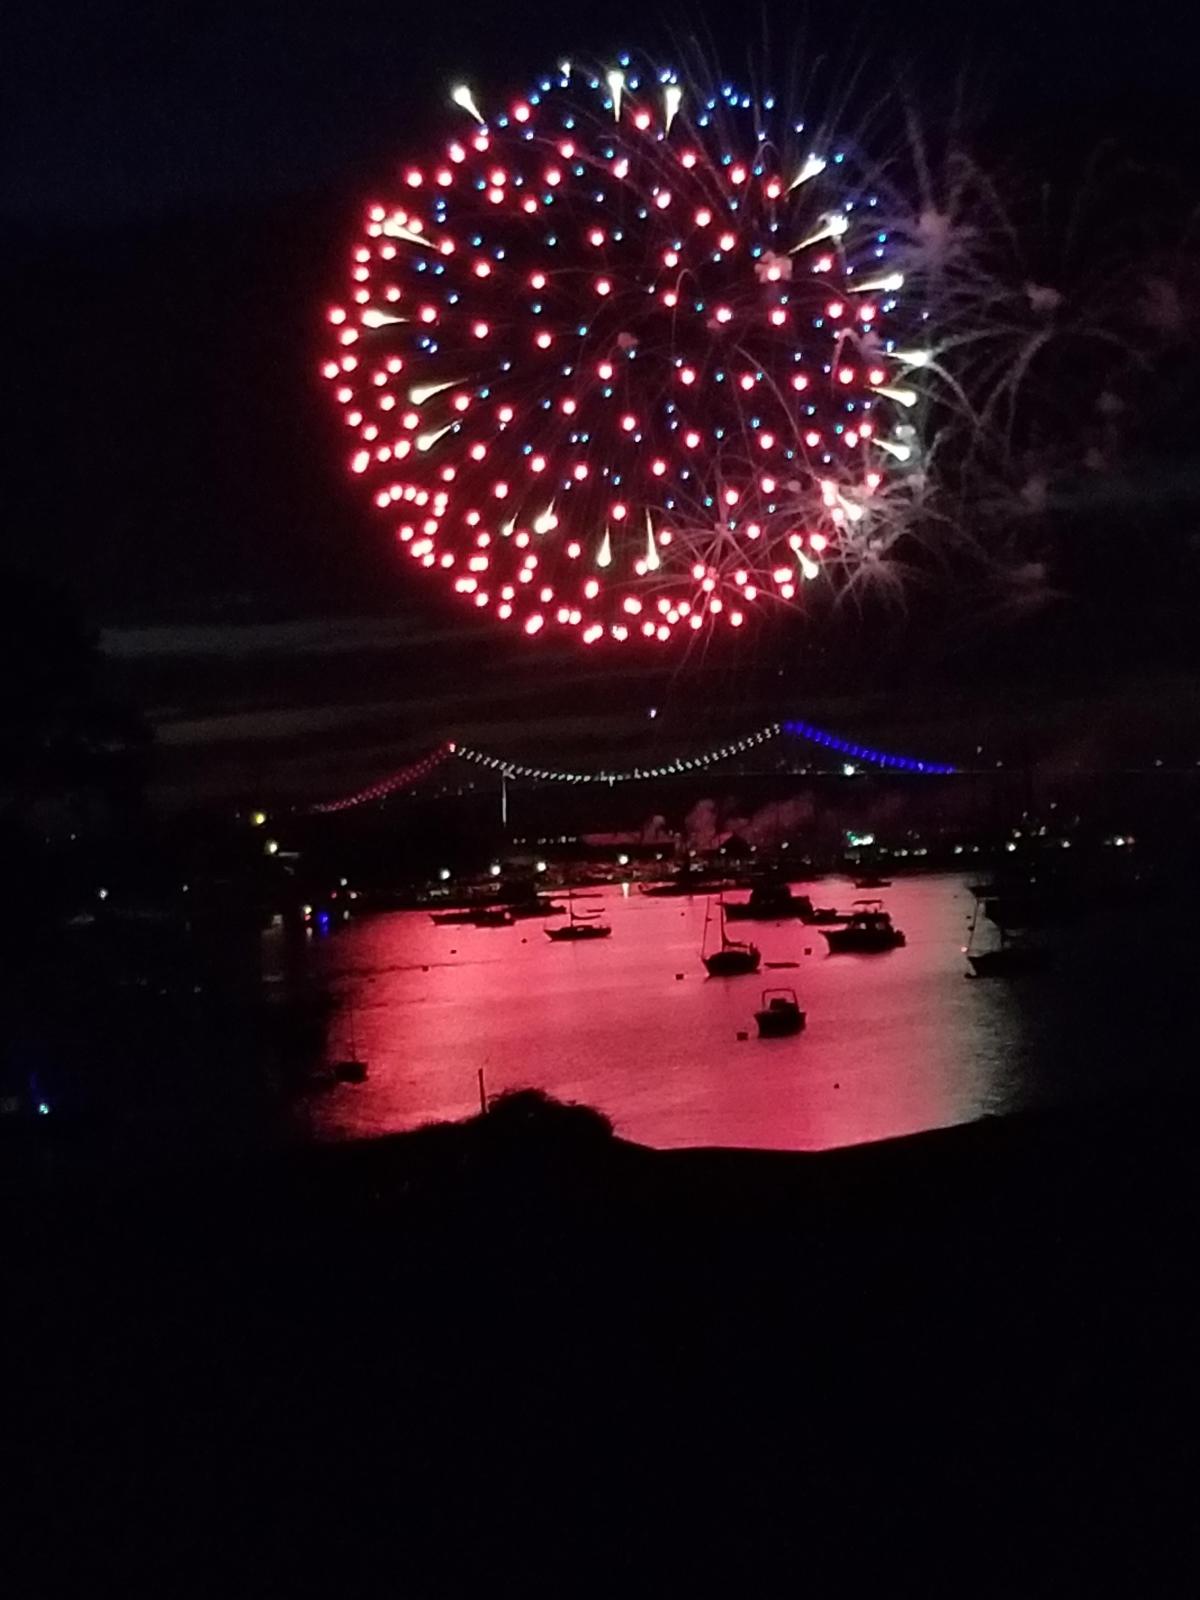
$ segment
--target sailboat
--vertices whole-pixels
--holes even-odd
[[[752,943],[732,940],[727,937],[723,897],[718,901],[721,947],[710,954],[706,953],[708,930],[711,913],[711,900],[707,905],[701,955],[704,964],[710,976],[732,976],[752,974],[758,971],[761,958],[759,948]]]
[[[570,895],[567,906],[569,921],[556,927],[545,927],[544,931],[549,939],[556,942],[592,940],[610,936],[612,931],[611,926],[595,919],[600,913],[577,914],[575,910],[574,895]]]
[[[360,1083],[365,1081],[368,1075],[367,1064],[359,1058],[356,1044],[355,1011],[352,1005],[349,1011],[350,1033],[350,1053],[349,1058],[332,1062],[331,1069],[334,1079],[339,1082]]]
[[[977,901],[965,953],[973,971],[966,976],[979,978],[994,977],[1017,977],[1044,970],[1050,963],[1050,953],[1043,945],[1032,943],[1027,934],[1022,935],[1001,927],[999,945],[989,950],[973,950],[981,902]]]

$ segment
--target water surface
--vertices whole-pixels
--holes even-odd
[[[342,1087],[312,1102],[308,1113],[318,1136],[362,1135],[408,1128],[430,1120],[461,1117],[479,1109],[477,1071],[482,1067],[488,1094],[530,1085],[603,1109],[625,1137],[659,1147],[712,1144],[812,1150],[867,1142],[1014,1110],[1036,1100],[1081,1094],[1140,1070],[1140,1006],[1123,1006],[1113,984],[1137,941],[1117,923],[1074,935],[1055,972],[1013,983],[967,980],[963,948],[975,903],[963,878],[931,876],[899,880],[881,895],[909,942],[901,950],[874,957],[828,956],[818,930],[790,922],[733,925],[733,933],[756,940],[766,961],[795,961],[796,967],[733,980],[709,980],[699,960],[706,901],[652,898],[616,887],[585,903],[612,921],[611,939],[573,945],[551,944],[536,920],[505,929],[435,926],[423,912],[379,916],[351,926],[323,945],[318,958],[339,1001],[327,1038],[330,1057],[348,1055],[351,1036],[371,1070],[366,1085]],[[795,1039],[759,1041],[752,1015],[767,984],[793,985],[808,1016],[807,1029]],[[802,888],[818,902],[848,905],[856,893],[846,879],[828,879]]]

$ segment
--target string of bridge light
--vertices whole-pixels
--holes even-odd
[[[959,769],[949,764],[925,761],[875,749],[849,741],[802,721],[793,720],[777,725],[782,732],[833,750],[856,761],[861,761],[886,769],[933,775],[952,775]]]
[[[750,733],[692,757],[680,757],[668,762],[613,771],[581,772],[541,767],[513,761],[459,743],[453,750],[459,758],[512,778],[522,778],[534,781],[572,784],[619,783],[667,777],[703,770],[725,760],[736,758],[782,735],[804,739],[859,762],[889,770],[931,775],[949,775],[959,770],[951,765],[909,757],[852,742],[800,720],[766,724]]]
[[[800,738],[844,756],[843,770],[851,774],[860,763],[886,770],[926,775],[951,775],[959,769],[951,765],[900,755],[847,740],[802,720],[767,723],[751,732],[693,756],[615,770],[578,771],[545,767],[510,759],[461,743],[448,741],[393,774],[353,794],[312,806],[313,812],[333,814],[413,788],[452,757],[511,780],[573,785],[615,784],[665,778],[698,772],[747,754],[782,736]]]
[[[611,771],[581,772],[540,767],[513,761],[461,744],[454,746],[454,752],[459,758],[511,778],[521,778],[542,782],[573,784],[613,784],[667,777],[705,769],[719,762],[745,753],[777,737],[781,730],[779,723],[765,725],[751,733],[693,757],[679,758],[663,763]]]
[[[414,787],[456,752],[453,742],[446,742],[407,766],[368,787],[337,799],[313,805],[310,809],[315,813],[336,813],[373,801],[382,800],[394,794]]]

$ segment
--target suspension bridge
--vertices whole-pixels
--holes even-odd
[[[952,764],[885,751],[850,740],[801,720],[785,720],[765,724],[705,750],[666,761],[621,768],[586,770],[556,768],[508,758],[455,740],[445,740],[401,768],[364,788],[311,806],[315,814],[343,812],[416,788],[436,771],[455,761],[497,773],[505,779],[526,779],[534,782],[573,785],[616,785],[677,776],[700,771],[744,757],[769,744],[789,739],[803,741],[841,756],[846,764],[915,775],[946,776],[961,770]]]

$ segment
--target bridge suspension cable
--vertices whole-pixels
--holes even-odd
[[[582,770],[547,767],[508,758],[454,741],[445,741],[420,758],[366,788],[310,807],[316,813],[340,812],[414,788],[451,758],[502,774],[506,779],[521,778],[536,782],[570,784],[614,784],[658,779],[701,771],[727,760],[735,759],[781,737],[798,738],[841,754],[850,763],[861,763],[881,769],[928,775],[950,775],[959,770],[951,764],[923,760],[859,744],[800,720],[768,723],[695,755],[617,769]]]

